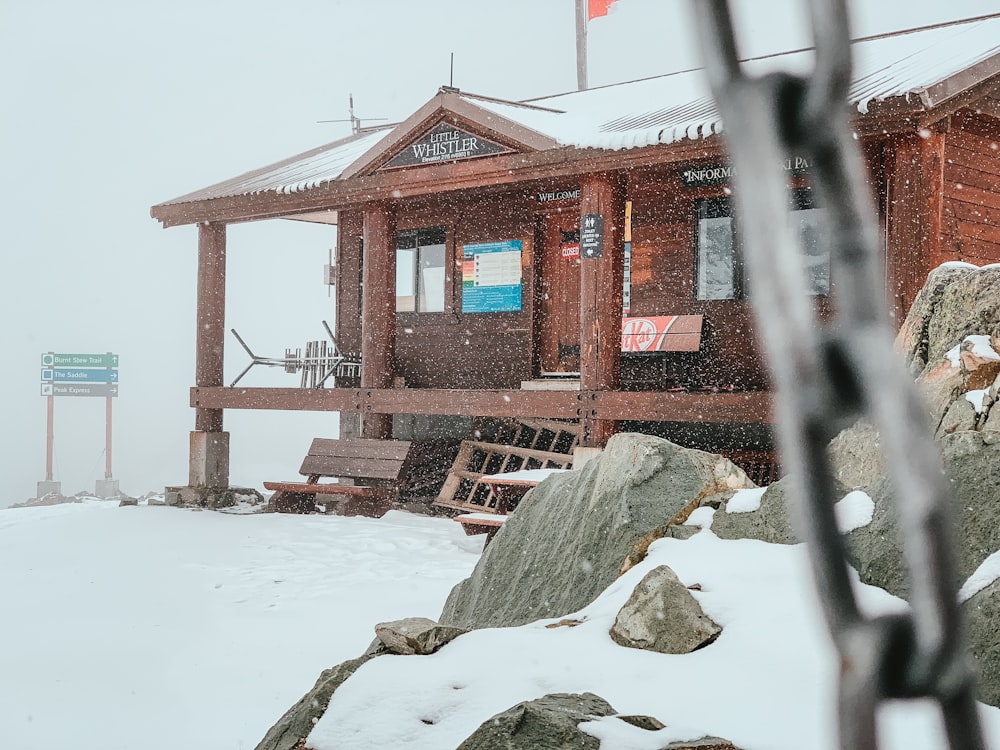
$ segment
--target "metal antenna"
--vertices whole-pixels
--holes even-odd
[[[349,94],[349,119],[343,119],[321,120],[316,123],[326,123],[347,122],[351,122],[352,133],[356,135],[360,133],[363,129],[362,122],[386,121],[389,118],[361,118],[356,116],[354,112],[353,94]]]
[[[450,52],[450,68],[449,87],[454,89],[454,52]]]

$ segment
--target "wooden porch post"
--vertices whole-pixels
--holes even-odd
[[[226,255],[226,224],[206,223],[198,226],[198,253],[196,357],[195,380],[198,387],[222,386],[224,358]],[[191,433],[189,469],[189,484],[193,487],[210,488],[229,487],[229,435],[223,431],[223,409],[196,408],[195,431]]]
[[[916,295],[922,287],[930,270],[940,264],[945,134],[932,129],[923,133],[910,135],[895,141],[894,153],[886,175],[889,184],[887,206],[888,236],[886,279],[888,306],[897,328],[901,325]]]
[[[603,250],[599,258],[586,258],[586,249],[581,243],[581,290],[580,311],[581,333],[580,378],[582,391],[613,390],[620,385],[621,329],[623,290],[625,188],[620,178],[613,175],[598,174],[584,176],[581,180],[581,241],[585,239],[587,215],[600,215],[603,219]],[[595,419],[585,412],[581,424],[581,445],[585,447],[602,447],[617,430],[616,421]]]
[[[362,352],[361,388],[386,388],[392,386],[394,375],[394,356],[396,323],[395,298],[396,245],[395,213],[391,203],[376,203],[365,206],[363,220],[363,243]],[[362,438],[388,439],[392,437],[392,414],[367,414],[362,415]]]

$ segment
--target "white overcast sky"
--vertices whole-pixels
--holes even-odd
[[[455,52],[455,85],[469,91],[514,99],[574,89],[574,0],[173,0],[169,4],[115,0],[0,0],[0,354],[0,506],[31,497],[45,472],[45,400],[38,394],[41,352],[115,352],[121,356],[121,395],[114,403],[114,474],[125,492],[138,494],[187,481],[187,435],[194,425],[187,392],[193,382],[196,237],[193,227],[164,230],[148,216],[151,205],[348,134],[346,124],[317,124],[318,120],[346,117],[348,95],[353,92],[358,115],[401,120],[448,83],[449,53]],[[229,229],[228,327],[235,327],[259,353],[273,356],[322,336],[321,321],[333,314],[320,273],[336,237],[330,228],[274,221]],[[610,15],[590,25],[590,83],[596,85],[661,73],[699,62],[682,0],[619,0]],[[291,479],[312,436],[334,434],[336,416],[275,412],[226,412],[226,428],[232,432],[232,481],[257,486],[263,479]],[[104,474],[104,401],[91,398],[55,399],[55,476],[67,494],[90,489]],[[998,0],[854,0],[856,35],[1000,11]],[[799,0],[741,0],[736,11],[756,40],[743,51],[752,54],[808,44]],[[294,376],[256,370],[247,385],[296,385]],[[247,360],[227,337],[227,378],[235,377]]]

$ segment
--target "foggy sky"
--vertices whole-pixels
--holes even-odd
[[[179,0],[164,5],[109,0],[8,0],[0,5],[0,238],[0,353],[0,507],[32,496],[45,471],[45,401],[38,392],[42,351],[120,354],[120,397],[114,400],[114,476],[129,495],[186,483],[188,434],[195,418],[187,395],[194,378],[196,231],[192,226],[164,230],[149,217],[149,206],[349,134],[349,125],[316,123],[347,116],[347,95],[353,92],[358,115],[402,120],[448,83],[449,53],[455,52],[455,85],[471,92],[517,99],[575,89],[573,0],[290,0],[281,4],[251,0]],[[227,327],[235,327],[258,353],[273,356],[322,336],[321,319],[333,320],[333,307],[320,278],[336,230],[284,220],[229,227]],[[590,84],[601,85],[699,64],[682,0],[620,0],[610,15],[590,24]],[[226,429],[232,433],[232,482],[258,487],[264,479],[292,479],[312,436],[335,434],[336,414],[226,411]],[[89,490],[104,476],[104,399],[58,397],[55,402],[55,476],[66,494]],[[983,0],[855,0],[855,34],[872,33],[996,11]],[[797,47],[809,43],[794,0],[741,1],[736,16],[754,31],[746,55]],[[256,368],[244,384],[295,386],[296,376]],[[248,361],[227,333],[227,384]]]

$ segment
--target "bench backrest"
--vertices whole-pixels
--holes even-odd
[[[395,482],[405,476],[405,471],[408,466],[412,443],[408,441],[384,440],[356,438],[348,439],[333,439],[315,438],[299,471],[306,476],[316,476],[371,480],[382,482]]]

